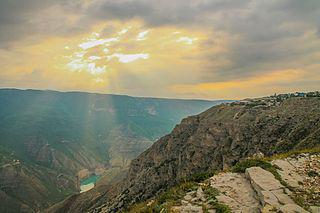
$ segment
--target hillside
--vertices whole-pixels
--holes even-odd
[[[157,196],[144,202],[135,204],[128,209],[128,213],[143,212],[196,212],[201,213],[206,212],[211,213],[218,212],[276,212],[289,213],[294,212],[305,213],[307,212],[318,213],[320,209],[320,149],[318,148],[272,156],[271,158],[265,158],[261,154],[247,159],[238,163],[230,169],[220,172],[205,173],[191,176],[188,181],[185,181],[169,189]]]
[[[64,92],[29,90],[0,89],[0,199],[6,201],[1,203],[0,212],[13,211],[36,211],[47,207],[69,195],[79,192],[79,180],[93,173],[99,174],[110,171],[116,171],[127,168],[131,160],[150,146],[159,137],[169,132],[183,117],[198,113],[222,101],[178,100],[170,99],[138,98],[126,96],[96,94],[76,92]]]
[[[91,199],[78,199],[74,197],[72,201],[68,200],[51,210],[55,212],[75,212],[79,211],[108,212],[126,208],[135,203],[149,199],[195,174],[216,170],[224,170],[230,168],[240,161],[261,152],[267,156],[299,149],[316,147],[320,145],[320,97],[275,97],[249,100],[216,106],[198,115],[186,118],[169,134],[160,139],[138,157],[132,161],[127,177],[118,184],[110,187],[98,196]]]

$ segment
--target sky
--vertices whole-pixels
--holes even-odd
[[[320,90],[320,0],[132,0],[0,0],[0,88],[22,88],[45,89],[64,91],[81,91],[151,97],[214,99],[238,99],[290,92]]]

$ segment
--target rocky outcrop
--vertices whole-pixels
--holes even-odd
[[[214,212],[218,211],[215,206],[209,200],[215,199],[219,203],[229,207],[231,212],[242,213],[242,212],[249,213],[271,212],[290,213],[296,213],[319,212],[320,206],[299,206],[306,203],[296,203],[293,198],[295,198],[295,189],[281,178],[281,182],[270,172],[260,167],[251,167],[246,169],[245,173],[222,172],[199,184],[198,189],[187,193],[185,195],[178,203],[181,203],[168,209],[169,211],[186,213],[193,212]],[[292,172],[296,173],[294,177],[304,181],[311,178],[298,173],[305,171],[312,171],[311,168],[298,168],[294,165],[281,167],[278,171],[282,171],[284,175]],[[309,164],[311,163],[314,165],[313,169],[320,167],[320,156],[317,154],[305,154],[294,157]],[[206,196],[201,188],[206,187],[205,193],[210,188],[217,191],[214,197]],[[284,163],[293,158],[289,157],[284,159],[278,159],[272,162],[281,162],[281,165],[287,165]],[[320,189],[318,184],[314,189],[313,193],[315,196]],[[308,193],[308,189],[304,189],[300,192]],[[317,176],[312,178],[317,181]]]
[[[128,177],[123,185],[123,191],[114,201],[109,204],[111,209],[116,208],[120,208],[131,203],[151,197],[164,188],[173,185],[182,179],[192,174],[206,171],[212,169],[224,169],[233,165],[240,160],[259,152],[269,155],[279,152],[284,152],[292,149],[296,146],[303,147],[308,146],[307,140],[309,135],[320,129],[320,99],[316,98],[292,98],[283,102],[278,106],[271,107],[244,105],[240,103],[236,104],[222,105],[213,108],[197,116],[190,117],[183,120],[181,124],[176,127],[171,134],[162,138],[149,149],[132,162]],[[237,114],[236,118],[233,117]]]

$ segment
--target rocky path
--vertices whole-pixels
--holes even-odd
[[[320,213],[320,209],[319,205],[320,199],[320,154],[300,154],[300,155],[283,159],[278,159],[271,162],[277,169],[278,174],[281,176],[281,182],[270,172],[259,167],[253,167],[247,168],[244,174],[228,172],[223,172],[212,177],[200,185],[197,191],[188,192],[181,201],[181,205],[172,208],[173,212],[193,213],[198,212],[224,212],[216,209],[210,199],[214,199],[216,203],[227,205],[232,212],[240,213],[271,212],[294,213],[306,213],[304,212]],[[217,190],[218,194],[213,197],[207,196],[208,187]],[[297,196],[301,196],[305,200],[299,202],[295,202]]]

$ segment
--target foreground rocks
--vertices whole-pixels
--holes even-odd
[[[222,193],[216,197],[219,202],[227,204],[234,212],[257,212],[260,208],[260,204],[257,196],[250,183],[243,174],[231,173],[221,173],[221,174],[214,176],[210,179],[210,186],[219,190]]]
[[[242,213],[276,212],[287,213],[305,213],[309,212],[316,213],[320,212],[319,200],[315,200],[308,207],[302,206],[294,201],[297,192],[309,194],[308,190],[313,190],[313,196],[319,196],[320,185],[312,185],[311,189],[307,187],[303,183],[314,182],[318,183],[319,176],[309,177],[310,171],[319,174],[320,158],[320,154],[302,154],[294,157],[290,157],[283,159],[279,159],[272,161],[281,177],[281,182],[270,172],[259,167],[251,167],[246,169],[245,174],[234,173],[230,172],[221,172],[204,182],[221,193],[214,198],[219,202],[229,207],[231,212]],[[181,201],[181,205],[172,207],[172,211],[177,212],[189,213],[198,212],[216,212],[215,208],[211,207],[202,190],[203,184],[200,184],[198,190],[187,193]],[[311,201],[306,200],[303,204],[306,204]]]

